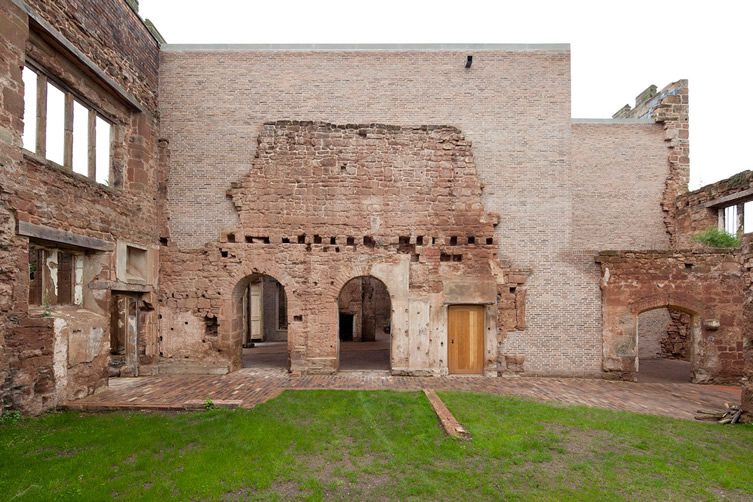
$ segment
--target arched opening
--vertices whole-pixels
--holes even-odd
[[[693,380],[693,367],[694,343],[696,332],[700,329],[698,316],[693,312],[671,306],[656,308],[642,312],[637,317],[636,330],[637,380],[643,383],[686,383]]]
[[[234,321],[233,326],[240,340],[240,352],[241,366],[245,368],[289,368],[287,295],[282,284],[273,277],[263,274],[253,274],[240,281],[234,292]]]
[[[359,276],[348,281],[342,288],[338,297],[338,337],[340,342],[339,359],[339,369],[344,370],[389,370],[391,366],[390,352],[391,336],[391,301],[386,285],[381,281],[371,276]]]

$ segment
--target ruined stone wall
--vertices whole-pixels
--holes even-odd
[[[360,50],[310,51],[280,50],[194,50],[167,45],[162,53],[160,106],[164,136],[171,141],[171,176],[168,189],[171,237],[181,249],[196,249],[215,239],[221,230],[237,226],[237,214],[225,196],[229,183],[248,173],[248,161],[256,152],[255,138],[265,121],[281,119],[320,120],[339,123],[382,123],[398,125],[447,124],[460,128],[473,145],[473,152],[483,189],[481,197],[486,211],[501,214],[494,236],[502,266],[516,268],[526,280],[525,288],[512,284],[500,292],[500,301],[511,307],[500,321],[503,370],[543,374],[598,374],[601,370],[601,320],[597,268],[592,261],[597,246],[583,240],[581,213],[599,217],[597,210],[581,206],[590,202],[587,192],[577,187],[586,178],[590,186],[609,185],[608,192],[622,200],[619,183],[601,175],[605,163],[582,162],[580,174],[571,163],[570,70],[569,49],[562,47],[493,48],[482,50]],[[631,229],[627,232],[603,232],[597,237],[602,248],[614,249],[642,242],[641,233],[646,228],[645,240],[666,243],[654,230],[661,227],[661,213],[656,211],[666,181],[654,173],[667,173],[668,153],[661,135],[661,125],[641,124],[614,130],[637,151],[650,143],[648,161],[621,159],[621,164],[650,174],[652,198],[631,200],[647,218],[639,226],[629,212],[614,212],[611,219],[602,218],[612,228]],[[524,309],[523,295],[528,313],[525,322],[516,323],[516,301]],[[472,68],[464,69],[465,55],[474,54]],[[631,146],[613,144],[621,153],[630,151]],[[405,215],[413,213],[407,199]]]
[[[668,171],[661,206],[664,213],[665,226],[675,247],[684,247],[682,240],[678,235],[682,232],[676,226],[678,217],[676,203],[676,198],[687,193],[689,180],[689,97],[687,80],[679,80],[668,85],[657,93],[656,86],[651,85],[637,96],[635,109],[626,105],[613,115],[614,118],[627,119],[645,119],[662,125],[664,130],[664,139],[668,148],[667,163]]]
[[[353,314],[354,320],[353,341],[371,341],[388,337],[388,332],[384,330],[390,326],[391,312],[391,306],[388,290],[378,281],[369,277],[361,277],[350,281],[343,288],[338,299],[339,311]]]
[[[749,235],[743,239],[742,258],[743,267],[742,267],[745,292],[743,305],[744,333],[742,342],[744,363],[743,368],[742,391],[742,409],[745,410],[745,420],[753,423],[753,237]]]
[[[159,53],[156,42],[146,26],[125,0],[24,0],[34,14],[54,27],[68,40],[94,62],[95,65],[118,83],[150,110],[156,110],[157,100]]]
[[[287,338],[287,329],[279,329],[278,322],[279,315],[278,306],[278,284],[274,279],[267,277],[263,277],[262,280],[263,285],[262,290],[263,299],[262,303],[263,313],[263,319],[264,341],[285,341]]]
[[[694,247],[699,248],[704,246],[692,240],[694,235],[710,228],[718,228],[718,207],[707,207],[715,201],[725,198],[739,196],[748,198],[753,197],[753,181],[753,171],[743,171],[729,178],[703,187],[699,189],[682,195],[676,199],[677,214],[676,223],[678,236],[677,241],[677,246],[688,248]],[[721,208],[726,204],[721,203]]]
[[[497,373],[497,283],[504,284],[504,271],[495,269],[494,217],[486,214],[481,203],[481,187],[469,143],[456,128],[439,126],[406,128],[378,125],[336,125],[324,123],[284,121],[265,124],[259,137],[256,155],[245,177],[228,191],[239,214],[240,224],[197,251],[168,246],[162,253],[162,353],[165,359],[177,363],[187,358],[232,369],[239,365],[241,320],[238,310],[244,282],[251,274],[267,274],[281,282],[287,294],[289,317],[288,342],[294,371],[315,372],[336,370],[338,363],[338,298],[344,285],[354,277],[371,275],[385,283],[393,306],[392,370],[397,373],[440,374],[446,366],[446,303],[488,303],[487,371]],[[219,320],[218,337],[206,337],[203,325],[208,316]]]
[[[743,303],[744,289],[739,254],[732,251],[626,251],[626,252],[600,252],[598,259],[601,263],[604,330],[604,370],[622,378],[634,379],[638,352],[636,332],[638,314],[658,308],[670,308],[684,311],[690,315],[691,346],[689,355],[693,380],[700,383],[711,382],[737,382],[743,372],[743,313],[740,307]]]
[[[52,363],[55,349],[53,325],[30,310],[28,303],[28,238],[15,234],[18,221],[109,242],[126,241],[156,250],[159,236],[155,224],[160,217],[157,213],[157,170],[156,65],[158,61],[158,46],[137,20],[123,1],[29,2],[30,17],[10,0],[0,1],[0,56],[0,79],[3,83],[3,100],[0,109],[0,148],[2,152],[0,219],[3,223],[3,246],[0,250],[0,266],[4,288],[0,293],[0,327],[9,351],[2,359],[8,366],[1,398],[7,403],[34,414],[69,396],[50,379],[55,373]],[[111,185],[104,186],[21,148],[24,123],[24,89],[21,73],[25,60],[31,60],[50,77],[113,121]],[[102,289],[90,291],[86,305],[90,312],[80,315],[92,321],[83,331],[104,325],[103,340],[109,339],[109,323],[102,320],[109,310],[109,284],[116,281],[116,252],[97,252],[90,256],[98,268],[90,276]],[[93,76],[82,61],[55,42],[43,26],[33,19],[40,19],[68,38],[68,43],[94,62],[122,88],[127,90],[146,111],[138,112],[104,82]],[[101,356],[91,372],[98,376],[82,376],[79,383],[85,387],[87,378],[91,381],[90,391],[102,384],[106,369]],[[77,372],[92,362],[75,359],[80,352],[67,360],[73,381],[78,379]],[[66,314],[52,310],[52,318],[63,318]]]

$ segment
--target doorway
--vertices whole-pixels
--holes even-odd
[[[481,305],[453,305],[448,308],[448,369],[450,374],[483,374],[484,368],[484,341],[485,307]]]
[[[644,383],[686,383],[692,380],[691,356],[692,348],[693,316],[689,313],[672,307],[662,307],[643,312],[638,316],[637,325],[637,381]]]
[[[139,343],[139,298],[133,295],[113,293],[111,297],[110,316],[110,348],[109,371],[110,376],[139,376],[139,354],[144,352]]]
[[[391,370],[391,300],[386,286],[382,281],[371,276],[361,276],[352,279],[343,286],[338,297],[338,338],[340,343],[339,358],[339,368],[345,370]]]
[[[240,300],[241,328],[241,362],[243,368],[288,368],[288,323],[287,300],[285,289],[282,284],[272,277],[264,274],[255,274],[248,278],[243,286]]]

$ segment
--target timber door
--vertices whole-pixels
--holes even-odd
[[[484,369],[484,329],[485,307],[480,305],[456,305],[448,307],[448,368],[450,374],[482,374]]]
[[[259,282],[251,283],[249,287],[249,305],[250,335],[251,341],[262,341],[264,337],[263,334],[263,299],[262,281]]]

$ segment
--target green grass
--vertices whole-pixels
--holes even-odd
[[[748,499],[753,498],[753,470],[749,464],[753,447],[753,427],[713,425],[587,408],[540,404],[525,400],[459,392],[439,393],[453,413],[474,435],[471,443],[445,438],[424,395],[416,392],[289,391],[253,410],[214,410],[182,414],[135,413],[82,414],[57,413],[0,426],[0,500],[109,499],[251,499],[276,500],[296,498],[353,500],[376,499],[426,500],[573,499]]]

